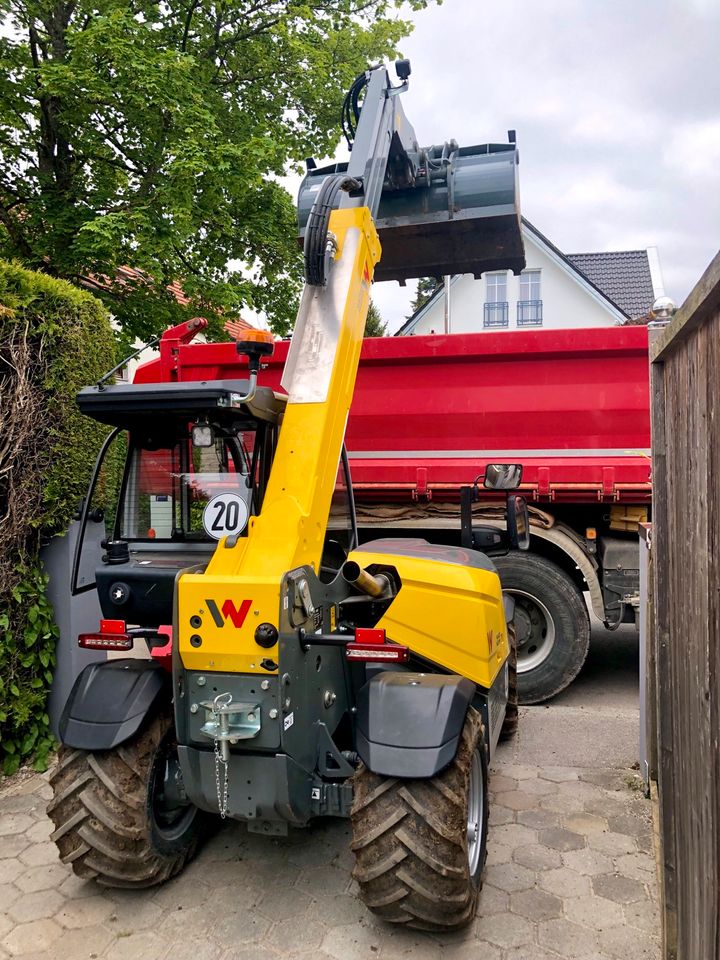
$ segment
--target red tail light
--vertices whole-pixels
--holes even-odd
[[[357,628],[355,632],[355,641],[346,644],[346,656],[348,660],[363,662],[383,662],[406,663],[409,658],[409,648],[405,646],[386,642],[386,637],[384,629]]]
[[[133,648],[133,637],[127,633],[125,621],[119,620],[101,620],[99,632],[79,634],[78,643],[81,648],[100,650],[129,650]]]

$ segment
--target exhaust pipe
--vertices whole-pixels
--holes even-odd
[[[362,569],[356,561],[346,561],[341,570],[343,578],[347,583],[352,585],[367,595],[376,598],[387,596],[391,590],[391,584],[389,578],[383,574],[373,575]]]

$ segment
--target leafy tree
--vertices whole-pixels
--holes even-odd
[[[340,108],[345,89],[369,62],[394,58],[397,43],[412,27],[398,16],[399,0],[121,0],[0,0],[0,153],[0,254],[62,278],[100,277],[100,295],[113,294],[112,310],[128,337],[147,338],[167,324],[200,313],[212,318],[245,307],[265,310],[275,331],[285,333],[292,320],[301,269],[293,201],[276,179],[308,157],[333,154],[338,138]],[[191,303],[180,305],[166,287],[179,279]],[[116,270],[126,264],[142,272],[140,278],[118,280]],[[408,0],[411,11],[423,8],[430,0]]]
[[[430,277],[426,278],[419,278],[415,297],[411,304],[411,313],[406,319],[410,319],[431,297],[437,288],[438,282],[435,278]]]
[[[387,323],[382,321],[382,318],[378,309],[374,302],[370,299],[364,334],[365,337],[381,337],[385,336],[387,328]]]

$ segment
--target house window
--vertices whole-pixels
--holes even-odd
[[[526,270],[520,274],[520,297],[517,304],[517,326],[538,326],[543,324],[543,303],[541,297],[541,270]]]
[[[484,312],[483,327],[508,327],[507,275],[506,271],[501,273],[491,273],[486,275],[486,301],[484,305]]]

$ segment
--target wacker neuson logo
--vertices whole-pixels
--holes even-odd
[[[212,616],[216,626],[220,628],[224,627],[228,619],[232,621],[233,626],[238,629],[242,627],[252,605],[252,600],[243,600],[237,609],[233,601],[229,599],[225,600],[221,608],[219,608],[216,602],[210,599],[206,599],[205,602]]]

